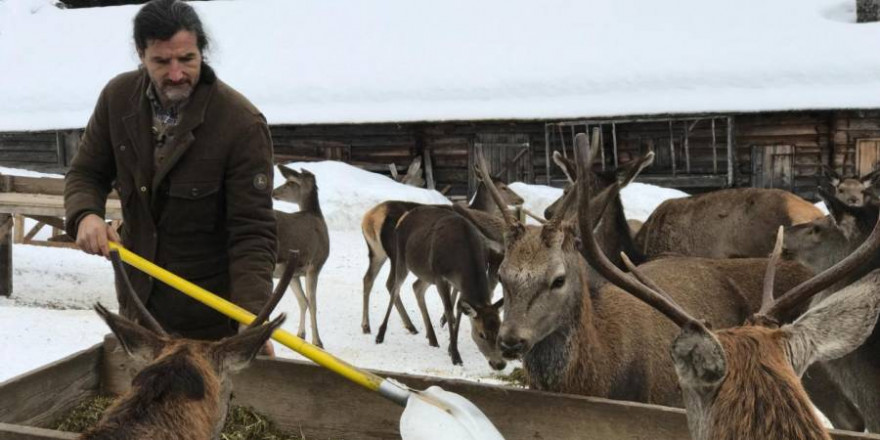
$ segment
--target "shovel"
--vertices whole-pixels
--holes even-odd
[[[398,382],[381,377],[353,366],[315,346],[282,329],[273,332],[272,338],[316,363],[366,388],[375,392],[405,408],[401,419],[400,430],[403,440],[442,439],[503,440],[503,437],[489,420],[474,404],[458,394],[448,392],[434,385],[423,391],[412,389]],[[118,243],[110,242],[110,249],[118,251],[123,261],[242,324],[249,325],[256,317],[244,309],[160,267],[128,250]]]

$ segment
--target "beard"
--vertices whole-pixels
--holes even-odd
[[[157,90],[168,104],[177,104],[189,98],[193,91],[195,81],[187,79],[177,83],[173,83],[166,81],[155,86]]]

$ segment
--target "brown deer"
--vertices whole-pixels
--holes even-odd
[[[810,223],[791,227],[785,230],[785,244],[783,252],[785,258],[800,262],[817,272],[826,270],[853,253],[870,236],[873,226],[880,217],[880,208],[870,202],[860,207],[852,206],[842,201],[825,188],[820,188],[819,192],[829,209],[831,215]],[[877,353],[880,348],[880,331],[876,327],[866,342],[851,353],[838,359],[819,363],[816,367],[825,371],[840,388],[845,396],[857,406],[867,429],[872,432],[880,432],[880,415],[875,409],[880,407],[880,357]],[[822,301],[843,286],[859,279],[872,270],[880,268],[880,253],[868,260],[859,270],[844,278],[836,285],[817,295],[813,300],[814,304]]]
[[[387,284],[391,297],[376,338],[377,343],[383,342],[391,310],[398,299],[401,286],[410,270],[417,278],[413,287],[424,322],[430,346],[439,346],[425,305],[425,293],[430,284],[436,286],[444,307],[444,315],[449,324],[450,336],[449,353],[454,365],[462,365],[462,360],[457,347],[458,325],[454,315],[452,287],[460,292],[459,307],[471,320],[478,347],[494,347],[500,322],[498,305],[493,305],[487,270],[487,249],[494,244],[483,235],[471,221],[446,207],[420,206],[406,213],[400,220],[394,233],[395,251],[389,254],[392,261],[392,272]]]
[[[666,200],[651,214],[639,231],[635,239],[637,247],[645,257],[650,258],[666,253],[674,253],[690,256],[716,258],[764,257],[769,254],[777,228],[808,222],[823,217],[823,213],[811,203],[789,192],[777,189],[735,188],[702,194],[690,197]]]
[[[368,249],[369,265],[363,279],[363,292],[362,329],[363,333],[370,333],[369,307],[369,299],[376,277],[384,264],[388,259],[388,251],[393,249],[393,234],[398,222],[403,215],[415,208],[424,205],[416,202],[394,201],[386,201],[377,205],[366,212],[363,218],[361,227]],[[497,209],[491,201],[483,181],[480,177],[475,194],[468,207],[473,210],[480,210],[492,214],[497,213]],[[505,201],[510,205],[518,205],[523,203],[523,199],[498,178],[493,176],[492,180],[502,193]],[[395,305],[406,329],[415,334],[417,332],[398,297]]]
[[[503,210],[508,227],[505,256],[499,272],[504,291],[504,318],[499,335],[499,347],[508,359],[521,358],[530,386],[538,389],[660,404],[682,406],[673,365],[665,351],[677,333],[675,327],[656,314],[652,309],[615,286],[607,284],[600,289],[590,291],[588,266],[579,252],[577,227],[557,216],[541,227],[521,225],[508,211]],[[675,286],[676,299],[721,327],[740,324],[760,301],[763,286],[754,282],[764,271],[766,259],[722,260],[677,257],[656,260],[640,266],[665,286]],[[618,195],[620,183],[614,183],[595,197],[594,202],[598,208],[579,216],[592,215],[594,225]],[[787,264],[780,268],[779,288],[788,288],[809,277],[810,273],[799,264]],[[586,136],[578,136],[578,147],[585,149]],[[624,221],[617,234],[628,234]],[[566,203],[577,203],[577,197],[569,197]],[[705,295],[706,291],[717,292],[711,296]]]
[[[317,283],[321,271],[329,255],[330,242],[327,225],[320,207],[316,177],[306,169],[299,172],[279,164],[278,168],[286,179],[285,183],[273,191],[273,198],[299,204],[300,211],[293,213],[287,213],[276,210],[278,245],[278,257],[274,275],[279,276],[290,264],[287,257],[289,250],[297,251],[296,265],[293,280],[290,285],[299,303],[300,315],[298,336],[304,339],[306,334],[305,325],[305,315],[307,310],[310,314],[312,338],[312,345],[323,347],[319,334],[316,316]],[[300,280],[304,275],[306,283],[305,293]]]
[[[880,198],[874,189],[874,185],[880,177],[880,170],[876,170],[864,176],[860,177],[855,176],[843,177],[826,164],[822,166],[823,173],[828,180],[828,184],[833,188],[834,194],[837,199],[850,206],[859,207],[872,203],[880,203]]]
[[[811,363],[842,357],[863,343],[875,325],[880,307],[880,271],[875,271],[812,308],[792,324],[779,326],[779,319],[793,307],[860,267],[880,249],[880,227],[876,228],[867,242],[838,265],[795,287],[777,299],[773,295],[774,275],[781,246],[781,229],[773,257],[768,262],[762,305],[758,313],[745,324],[732,328],[714,331],[703,321],[696,319],[677,303],[678,298],[673,291],[659,286],[640,268],[630,266],[634,279],[609,262],[592,236],[592,222],[589,215],[590,189],[587,183],[578,186],[581,193],[581,230],[586,231],[584,247],[587,259],[612,283],[625,290],[666,317],[681,329],[669,347],[685,403],[691,435],[695,440],[732,439],[776,440],[780,439],[831,440],[814,411],[799,378]]]
[[[282,296],[291,276],[289,272],[284,275],[272,296],[257,317],[247,329],[237,335],[218,341],[201,341],[178,338],[168,335],[146,309],[132,289],[118,254],[114,251],[112,255],[117,283],[122,295],[128,295],[140,316],[139,321],[146,327],[110,312],[99,303],[94,308],[119,340],[120,344],[129,355],[146,364],[133,378],[130,390],[107,409],[97,425],[79,437],[84,440],[133,439],[171,440],[180,439],[205,440],[218,438],[225,420],[232,390],[230,374],[245,368],[255,357],[274,331],[282,324],[285,318],[283,314],[266,325],[262,325]]]

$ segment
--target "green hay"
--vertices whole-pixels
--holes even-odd
[[[220,436],[220,440],[307,440],[302,437],[281,431],[267,418],[249,407],[232,406]],[[81,402],[63,418],[50,425],[49,429],[78,433],[82,433],[96,425],[107,408],[111,405],[115,398],[104,396],[95,396]]]
[[[516,367],[508,374],[495,374],[494,377],[504,382],[509,384],[523,387],[527,387],[528,384],[525,372],[522,368]]]

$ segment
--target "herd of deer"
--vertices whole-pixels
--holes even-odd
[[[368,305],[373,283],[386,259],[392,262],[386,286],[391,296],[375,340],[383,342],[392,308],[396,308],[406,330],[417,332],[400,299],[401,286],[409,273],[416,275],[413,288],[430,346],[439,346],[424,299],[429,285],[437,286],[450,334],[449,354],[454,364],[462,364],[456,341],[462,313],[471,320],[472,339],[494,369],[504,369],[506,360],[521,359],[530,388],[684,407],[693,439],[831,439],[812,408],[814,403],[839,429],[880,432],[880,335],[875,331],[880,307],[880,203],[873,189],[873,177],[843,179],[828,169],[830,188],[818,189],[831,214],[826,216],[812,204],[786,191],[759,189],[730,189],[664,202],[636,232],[624,215],[619,192],[653,161],[652,152],[615,174],[592,171],[596,144],[588,148],[586,135],[577,135],[578,162],[553,156],[570,181],[561,198],[544,212],[548,220],[539,226],[523,225],[508,208],[524,201],[502,182],[489,175],[481,151],[477,150],[479,187],[468,206],[385,201],[366,212],[361,226],[369,252],[369,264],[363,279],[363,333],[370,333]],[[228,372],[247,365],[283,318],[261,325],[289,284],[300,304],[299,337],[305,337],[305,312],[310,311],[312,343],[321,345],[316,319],[317,278],[329,254],[329,237],[318,199],[315,175],[280,167],[287,181],[272,195],[300,205],[299,213],[277,213],[279,233],[278,287],[254,326],[237,336],[214,344],[170,338],[145,314],[150,330],[96,307],[128,352],[148,365],[135,377],[132,388],[83,439],[101,439],[114,430],[131,430],[139,438],[165,438],[159,431],[181,423],[179,413],[198,414],[200,438],[213,438],[222,424],[229,398]],[[492,303],[496,283],[502,283],[503,299]],[[125,273],[117,270],[117,279],[124,292]],[[298,278],[306,276],[305,292]]]

